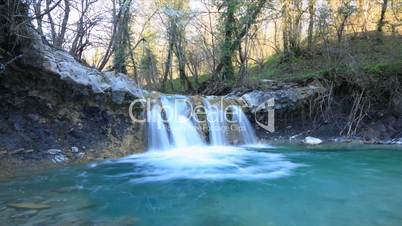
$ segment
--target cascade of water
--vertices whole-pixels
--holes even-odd
[[[253,144],[257,143],[257,140],[255,132],[252,126],[247,117],[239,106],[232,106],[233,114],[233,119],[238,123],[240,131],[240,138],[243,142],[245,144]]]
[[[224,145],[228,144],[227,137],[226,139],[225,131],[227,128],[226,120],[225,119],[223,110],[218,107],[220,106],[212,106],[208,100],[204,98],[204,104],[206,112],[207,119],[209,131],[209,139],[211,144],[214,145]]]
[[[192,121],[193,119],[191,110],[187,103],[187,99],[180,96],[175,96],[171,98],[167,97],[161,97],[161,101],[166,113],[167,119],[169,126],[174,147],[183,148],[181,147],[197,146],[201,146],[206,145],[197,130]]]
[[[160,105],[156,104],[155,103],[148,114],[148,137],[149,149],[152,150],[162,150],[167,149],[171,146],[170,145],[168,134],[162,118],[162,113]]]
[[[164,150],[172,148],[186,148],[192,146],[204,146],[205,144],[203,137],[197,129],[201,125],[196,122],[197,117],[193,111],[192,104],[188,101],[189,99],[183,96],[164,96],[160,98],[160,102],[152,105],[151,110],[147,112],[148,122],[148,138],[150,150]],[[218,106],[211,104],[207,99],[203,99],[209,131],[209,139],[211,145],[227,145],[233,142],[226,133],[226,129],[229,129],[229,124],[226,120],[225,111]],[[239,126],[239,132],[235,135],[242,144],[255,144],[257,141],[254,130],[246,116],[239,106],[231,106],[232,114],[232,121]]]

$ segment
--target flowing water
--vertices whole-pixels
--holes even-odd
[[[149,150],[169,150],[173,148],[187,148],[193,146],[206,146],[207,143],[216,146],[221,146],[235,143],[238,144],[257,144],[257,139],[254,130],[247,117],[239,106],[229,105],[224,108],[222,103],[211,104],[207,98],[204,98],[201,106],[197,106],[186,96],[173,95],[171,96],[162,96],[158,98],[151,104],[151,108],[147,112],[147,122]],[[206,117],[203,122],[199,117],[195,109],[198,107],[202,107]],[[202,130],[201,125],[204,122],[208,127],[208,133]],[[231,125],[237,125],[234,130]],[[231,116],[229,118],[229,111]]]
[[[207,120],[209,131],[209,139],[211,144],[216,145],[225,145],[229,143],[226,138],[225,129],[227,128],[226,121],[221,119],[224,119],[224,113],[223,109],[220,109],[219,106],[215,106],[211,105],[207,99],[204,99],[204,103],[207,113]]]
[[[332,148],[324,146],[312,149],[306,146],[290,147],[280,147],[258,144],[254,131],[246,116],[240,108],[232,106],[230,123],[224,121],[210,121],[213,117],[224,118],[224,110],[213,106],[205,99],[207,125],[210,131],[206,135],[201,129],[198,115],[191,115],[192,107],[187,97],[165,96],[156,101],[147,112],[148,151],[119,159],[57,169],[29,176],[0,181],[0,225],[128,225],[161,226],[333,226],[345,225],[364,226],[386,225],[391,226],[402,226],[402,149],[398,147],[365,146]],[[225,131],[229,124],[234,124],[241,129],[229,136]],[[242,146],[227,145],[239,142]],[[214,127],[222,128],[215,131],[210,130]]]
[[[274,225],[296,226],[329,225],[334,226],[345,225],[364,226],[379,225],[398,226],[402,225],[402,149],[395,147],[366,146],[311,149],[304,147],[262,147],[257,148],[243,147],[198,147],[160,152],[149,152],[116,160],[54,170],[40,174],[0,182],[0,225],[154,225],[175,226],[188,225],[197,226],[214,225],[243,226]],[[49,205],[50,208],[41,210],[17,209],[9,207],[10,203],[32,203]]]
[[[248,119],[242,110],[239,106],[232,106],[234,114],[233,112],[234,119],[239,125],[240,138],[244,144],[253,144],[257,143],[256,135],[252,126]]]

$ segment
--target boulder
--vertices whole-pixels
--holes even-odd
[[[305,136],[304,143],[307,144],[314,145],[321,144],[323,141],[321,139],[309,136],[307,136],[306,138]]]

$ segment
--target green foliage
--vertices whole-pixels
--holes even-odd
[[[254,88],[263,87],[266,80],[301,82],[312,79],[332,78],[338,76],[351,78],[356,82],[366,83],[371,78],[387,78],[396,75],[401,75],[402,69],[402,57],[401,36],[388,36],[381,42],[376,41],[375,34],[366,33],[361,37],[344,37],[348,45],[342,49],[334,40],[331,45],[317,46],[315,52],[311,55],[293,56],[287,61],[283,61],[281,53],[276,54],[267,59],[263,65],[250,65],[249,73],[250,75],[244,83],[238,85],[234,79],[224,81],[225,84],[232,87],[237,87],[242,86]]]
[[[398,61],[400,62],[382,63],[380,63],[371,65],[364,68],[365,73],[375,78],[381,78],[393,76],[398,75],[402,75],[402,61]]]

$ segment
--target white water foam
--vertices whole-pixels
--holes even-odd
[[[189,147],[169,150],[164,152],[150,151],[145,153],[132,155],[119,160],[113,161],[113,164],[118,163],[132,163],[135,169],[131,174],[133,183],[140,183],[155,182],[184,179],[213,180],[222,180],[226,179],[247,181],[252,180],[271,179],[278,178],[290,175],[292,170],[300,166],[300,164],[296,164],[286,159],[283,154],[262,152],[254,151],[239,147],[227,146],[201,146],[197,147]]]

